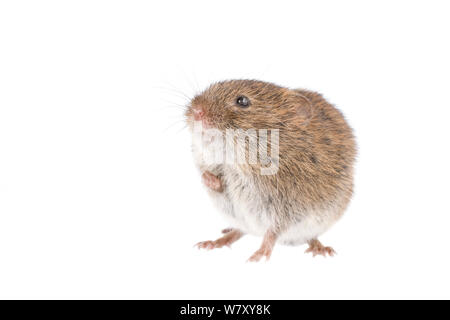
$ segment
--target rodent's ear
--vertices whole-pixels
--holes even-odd
[[[302,122],[307,122],[312,118],[313,114],[313,110],[311,101],[305,96],[302,94],[296,91],[291,91],[287,100],[287,103],[290,109],[297,114]]]

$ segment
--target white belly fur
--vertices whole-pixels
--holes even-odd
[[[255,201],[248,203],[241,202],[241,198],[237,199],[227,198],[231,195],[222,194],[209,190],[208,191],[216,206],[222,214],[228,223],[230,227],[239,229],[245,233],[259,236],[263,236],[266,231],[273,227],[270,217],[264,210],[256,212],[257,208],[262,209]],[[306,243],[309,240],[316,238],[325,232],[337,219],[317,219],[317,214],[312,213],[304,216],[300,222],[295,223],[282,233],[278,239],[278,242],[290,245],[298,245]]]
[[[226,186],[226,190],[222,193],[220,193],[207,189],[216,206],[228,222],[230,227],[239,229],[245,233],[261,236],[269,229],[273,228],[274,224],[270,215],[259,197],[259,192],[255,188],[250,180],[235,167],[224,165],[208,165],[203,162],[199,146],[200,141],[193,140],[193,146],[194,159],[201,171],[210,171],[214,174],[218,174],[217,170],[220,168]],[[278,242],[291,245],[299,245],[317,237],[324,232],[337,220],[340,215],[337,208],[328,212],[302,214],[303,218],[289,227],[278,237]]]

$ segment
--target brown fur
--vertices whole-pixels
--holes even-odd
[[[278,229],[283,230],[293,221],[299,221],[302,217],[300,212],[306,212],[310,209],[320,211],[334,204],[341,208],[342,214],[351,198],[353,187],[353,166],[356,153],[355,140],[352,131],[340,111],[325,100],[320,94],[305,90],[292,90],[269,83],[252,80],[232,80],[214,84],[191,101],[191,106],[201,106],[205,113],[205,117],[215,127],[221,130],[230,129],[263,129],[272,128],[280,130],[279,146],[280,154],[279,171],[274,175],[259,175],[259,165],[244,164],[242,168],[252,176],[265,198],[268,207],[277,214],[274,218]],[[252,104],[247,108],[242,108],[236,105],[236,98],[242,95],[248,97]],[[189,107],[186,113],[189,121],[193,113]]]

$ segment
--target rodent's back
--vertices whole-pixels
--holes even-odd
[[[313,211],[327,213],[330,207],[342,214],[350,199],[353,191],[353,166],[356,154],[356,145],[353,132],[341,112],[325,100],[321,94],[305,90],[294,90],[300,95],[304,97],[304,101],[310,105],[311,113],[308,121],[299,122],[295,118],[280,127],[279,145],[280,159],[278,172],[271,176],[254,175],[255,180],[266,193],[271,195],[268,203],[282,218],[291,219],[302,218],[302,214]]]

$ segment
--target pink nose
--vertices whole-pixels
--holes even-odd
[[[193,107],[192,109],[194,117],[194,120],[197,121],[202,120],[203,116],[204,116],[204,112],[202,108],[200,107]]]

